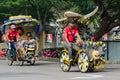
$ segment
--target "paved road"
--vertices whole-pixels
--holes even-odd
[[[79,72],[77,67],[72,67],[71,71],[69,72],[62,72],[59,66],[59,63],[57,62],[41,61],[37,62],[36,65],[32,66],[31,66],[27,64],[21,67],[22,66],[15,65],[18,63],[14,63],[14,65],[12,66],[8,66],[5,60],[0,60],[0,80],[120,80],[120,64],[107,64],[106,67],[104,71],[97,72],[93,72],[83,73]]]

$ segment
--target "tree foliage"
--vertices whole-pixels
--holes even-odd
[[[93,1],[99,8],[100,13],[99,11],[100,14],[99,17],[100,15],[99,26],[100,26],[98,30],[97,29],[95,34],[98,34],[96,35],[95,35],[95,39],[98,40],[103,36],[101,35],[103,35],[108,32],[113,28],[117,26],[120,26],[120,9],[119,4],[120,6],[120,0],[93,0]]]
[[[1,0],[0,3],[0,21],[2,21],[3,23],[4,20],[9,18],[9,16],[14,15],[25,14],[24,9],[25,11],[24,7],[25,9],[24,5],[23,5],[21,0]]]
[[[35,18],[36,18],[40,21],[42,26],[43,26],[43,29],[46,29],[46,25],[50,24],[49,23],[49,22],[54,21],[59,18],[63,17],[63,13],[66,11],[73,11],[84,15],[90,12],[97,6],[99,7],[99,11],[92,17],[91,17],[89,21],[92,22],[96,26],[98,26],[98,30],[94,33],[98,35],[95,35],[95,39],[98,40],[102,37],[101,36],[108,32],[114,27],[120,25],[120,0],[0,0],[0,21],[3,22],[4,20],[9,18],[9,16],[14,15],[31,15]]]

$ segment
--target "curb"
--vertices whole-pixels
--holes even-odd
[[[48,61],[59,62],[59,58],[50,58],[38,57],[38,62],[39,60]]]
[[[48,61],[59,62],[59,58],[49,58],[39,57],[38,56],[37,61],[42,61],[40,60],[44,61]],[[6,57],[1,57],[0,60],[6,60]]]
[[[39,57],[38,56],[37,61],[42,61],[40,60],[44,61],[48,61],[59,62],[59,58],[49,58]],[[106,64],[120,64],[120,61],[113,62],[109,61],[106,61],[105,65]],[[2,57],[1,59],[0,57],[0,60],[6,60],[6,57]]]

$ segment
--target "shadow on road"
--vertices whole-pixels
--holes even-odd
[[[107,71],[103,71],[105,70],[101,71],[88,71],[84,73],[94,73],[105,72],[109,72]],[[71,70],[68,72],[81,72],[78,70]]]
[[[105,68],[104,70],[100,70],[90,71],[84,72],[87,73],[96,73],[107,72],[111,72],[120,71],[120,68]],[[80,72],[80,70],[71,70],[68,72]]]
[[[57,64],[55,63],[45,63],[41,62],[43,63],[37,63],[34,65],[32,66],[39,66],[50,65]]]
[[[25,62],[23,65],[24,66],[43,66],[57,64],[55,62],[51,63],[53,62],[48,62],[44,61],[46,62],[38,62],[33,65],[28,64],[30,63]],[[16,64],[13,64],[13,66],[20,66],[18,63],[14,63]],[[21,66],[21,67],[22,67],[23,66]]]

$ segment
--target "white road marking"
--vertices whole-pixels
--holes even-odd
[[[74,77],[70,79],[90,79],[97,78],[101,78],[105,76],[101,75],[93,75],[87,74],[87,75],[79,77]]]

